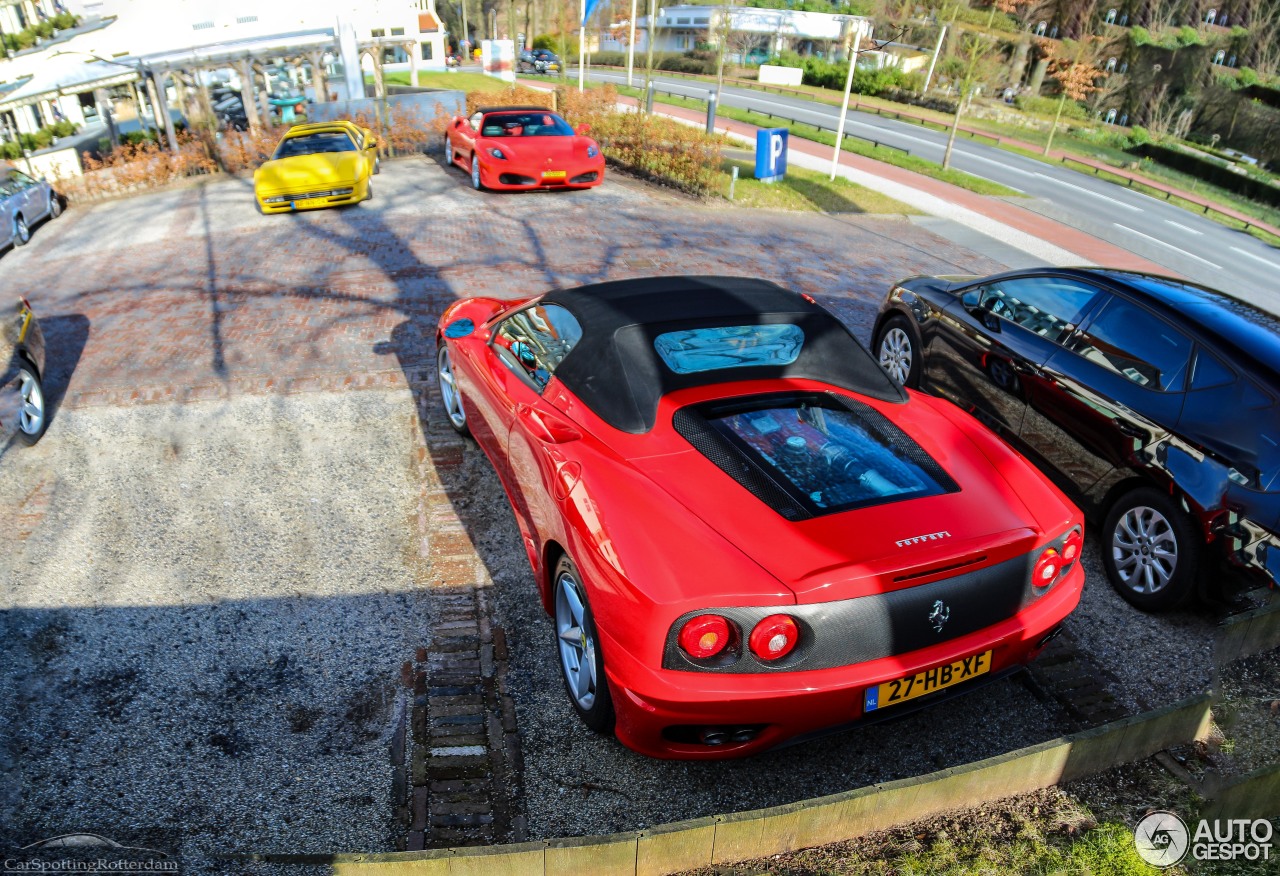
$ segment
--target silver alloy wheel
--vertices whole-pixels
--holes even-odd
[[[30,231],[25,221],[20,215],[14,218],[14,238],[17,245],[24,245],[30,240]]]
[[[23,368],[19,372],[18,378],[22,403],[19,413],[19,428],[28,435],[38,435],[42,428],[45,415],[45,406],[43,394],[39,382],[32,373]]]
[[[450,137],[446,133],[444,140],[444,157],[447,164],[452,164],[454,156],[453,149]]]
[[[471,164],[471,173],[473,188],[479,190],[481,187],[480,164],[477,156],[473,154]]]
[[[466,425],[466,416],[462,404],[460,394],[457,389],[449,352],[447,347],[442,347],[438,355],[438,382],[446,414],[455,429],[463,429]]]
[[[1170,582],[1177,568],[1178,556],[1177,538],[1169,521],[1157,510],[1148,506],[1140,505],[1128,510],[1117,524],[1112,537],[1112,553],[1116,572],[1123,584],[1138,593],[1153,594],[1163,590]]]
[[[62,205],[60,200],[57,195],[51,195],[50,200],[50,217],[54,219],[58,218],[62,212]]]
[[[900,385],[905,385],[911,371],[913,354],[910,336],[902,329],[896,326],[889,329],[882,338],[879,353],[879,362],[893,380]]]
[[[587,609],[578,590],[577,582],[572,575],[565,573],[560,576],[556,584],[556,628],[563,673],[573,697],[581,709],[588,711],[593,707],[596,697],[597,675],[596,646],[588,631],[586,621]]]

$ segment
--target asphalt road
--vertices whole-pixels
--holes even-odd
[[[1280,268],[1280,254],[1263,242],[1165,202],[1079,172],[1052,165],[960,137],[953,148],[952,166],[1007,186],[1029,197],[1016,199],[1020,205],[1122,247],[1191,280],[1225,290],[1280,313],[1280,294],[1273,280]],[[847,133],[906,149],[913,155],[941,162],[948,134],[863,112],[851,112],[846,127]],[[797,121],[835,128],[840,109],[812,100],[727,86],[721,96],[721,105],[774,113]],[[658,89],[705,100],[709,90],[704,84],[673,77],[657,76]],[[625,74],[601,71],[590,74],[593,79],[625,85]]]

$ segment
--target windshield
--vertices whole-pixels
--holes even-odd
[[[483,137],[530,136],[574,136],[574,131],[571,126],[556,114],[548,112],[523,112],[521,113],[492,113],[485,116],[481,133]]]
[[[318,153],[335,152],[349,152],[356,151],[355,145],[349,135],[341,132],[332,131],[308,134],[286,138],[279,146],[274,156],[277,159]]]

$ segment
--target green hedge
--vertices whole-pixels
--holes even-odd
[[[1020,95],[1013,100],[1016,107],[1025,112],[1049,116],[1053,116],[1057,114],[1060,97],[1044,97],[1029,95]],[[1069,100],[1063,106],[1062,117],[1082,121],[1089,117],[1087,109],[1077,101]]]
[[[1272,186],[1243,174],[1239,174],[1216,162],[1154,143],[1146,143],[1132,147],[1131,152],[1238,194],[1254,201],[1274,207],[1280,207],[1280,187]]]

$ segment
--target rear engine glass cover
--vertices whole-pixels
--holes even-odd
[[[958,491],[958,485],[914,440],[872,407],[828,392],[766,396],[704,405],[682,410],[676,419],[676,428],[712,461],[788,519],[801,519]]]

